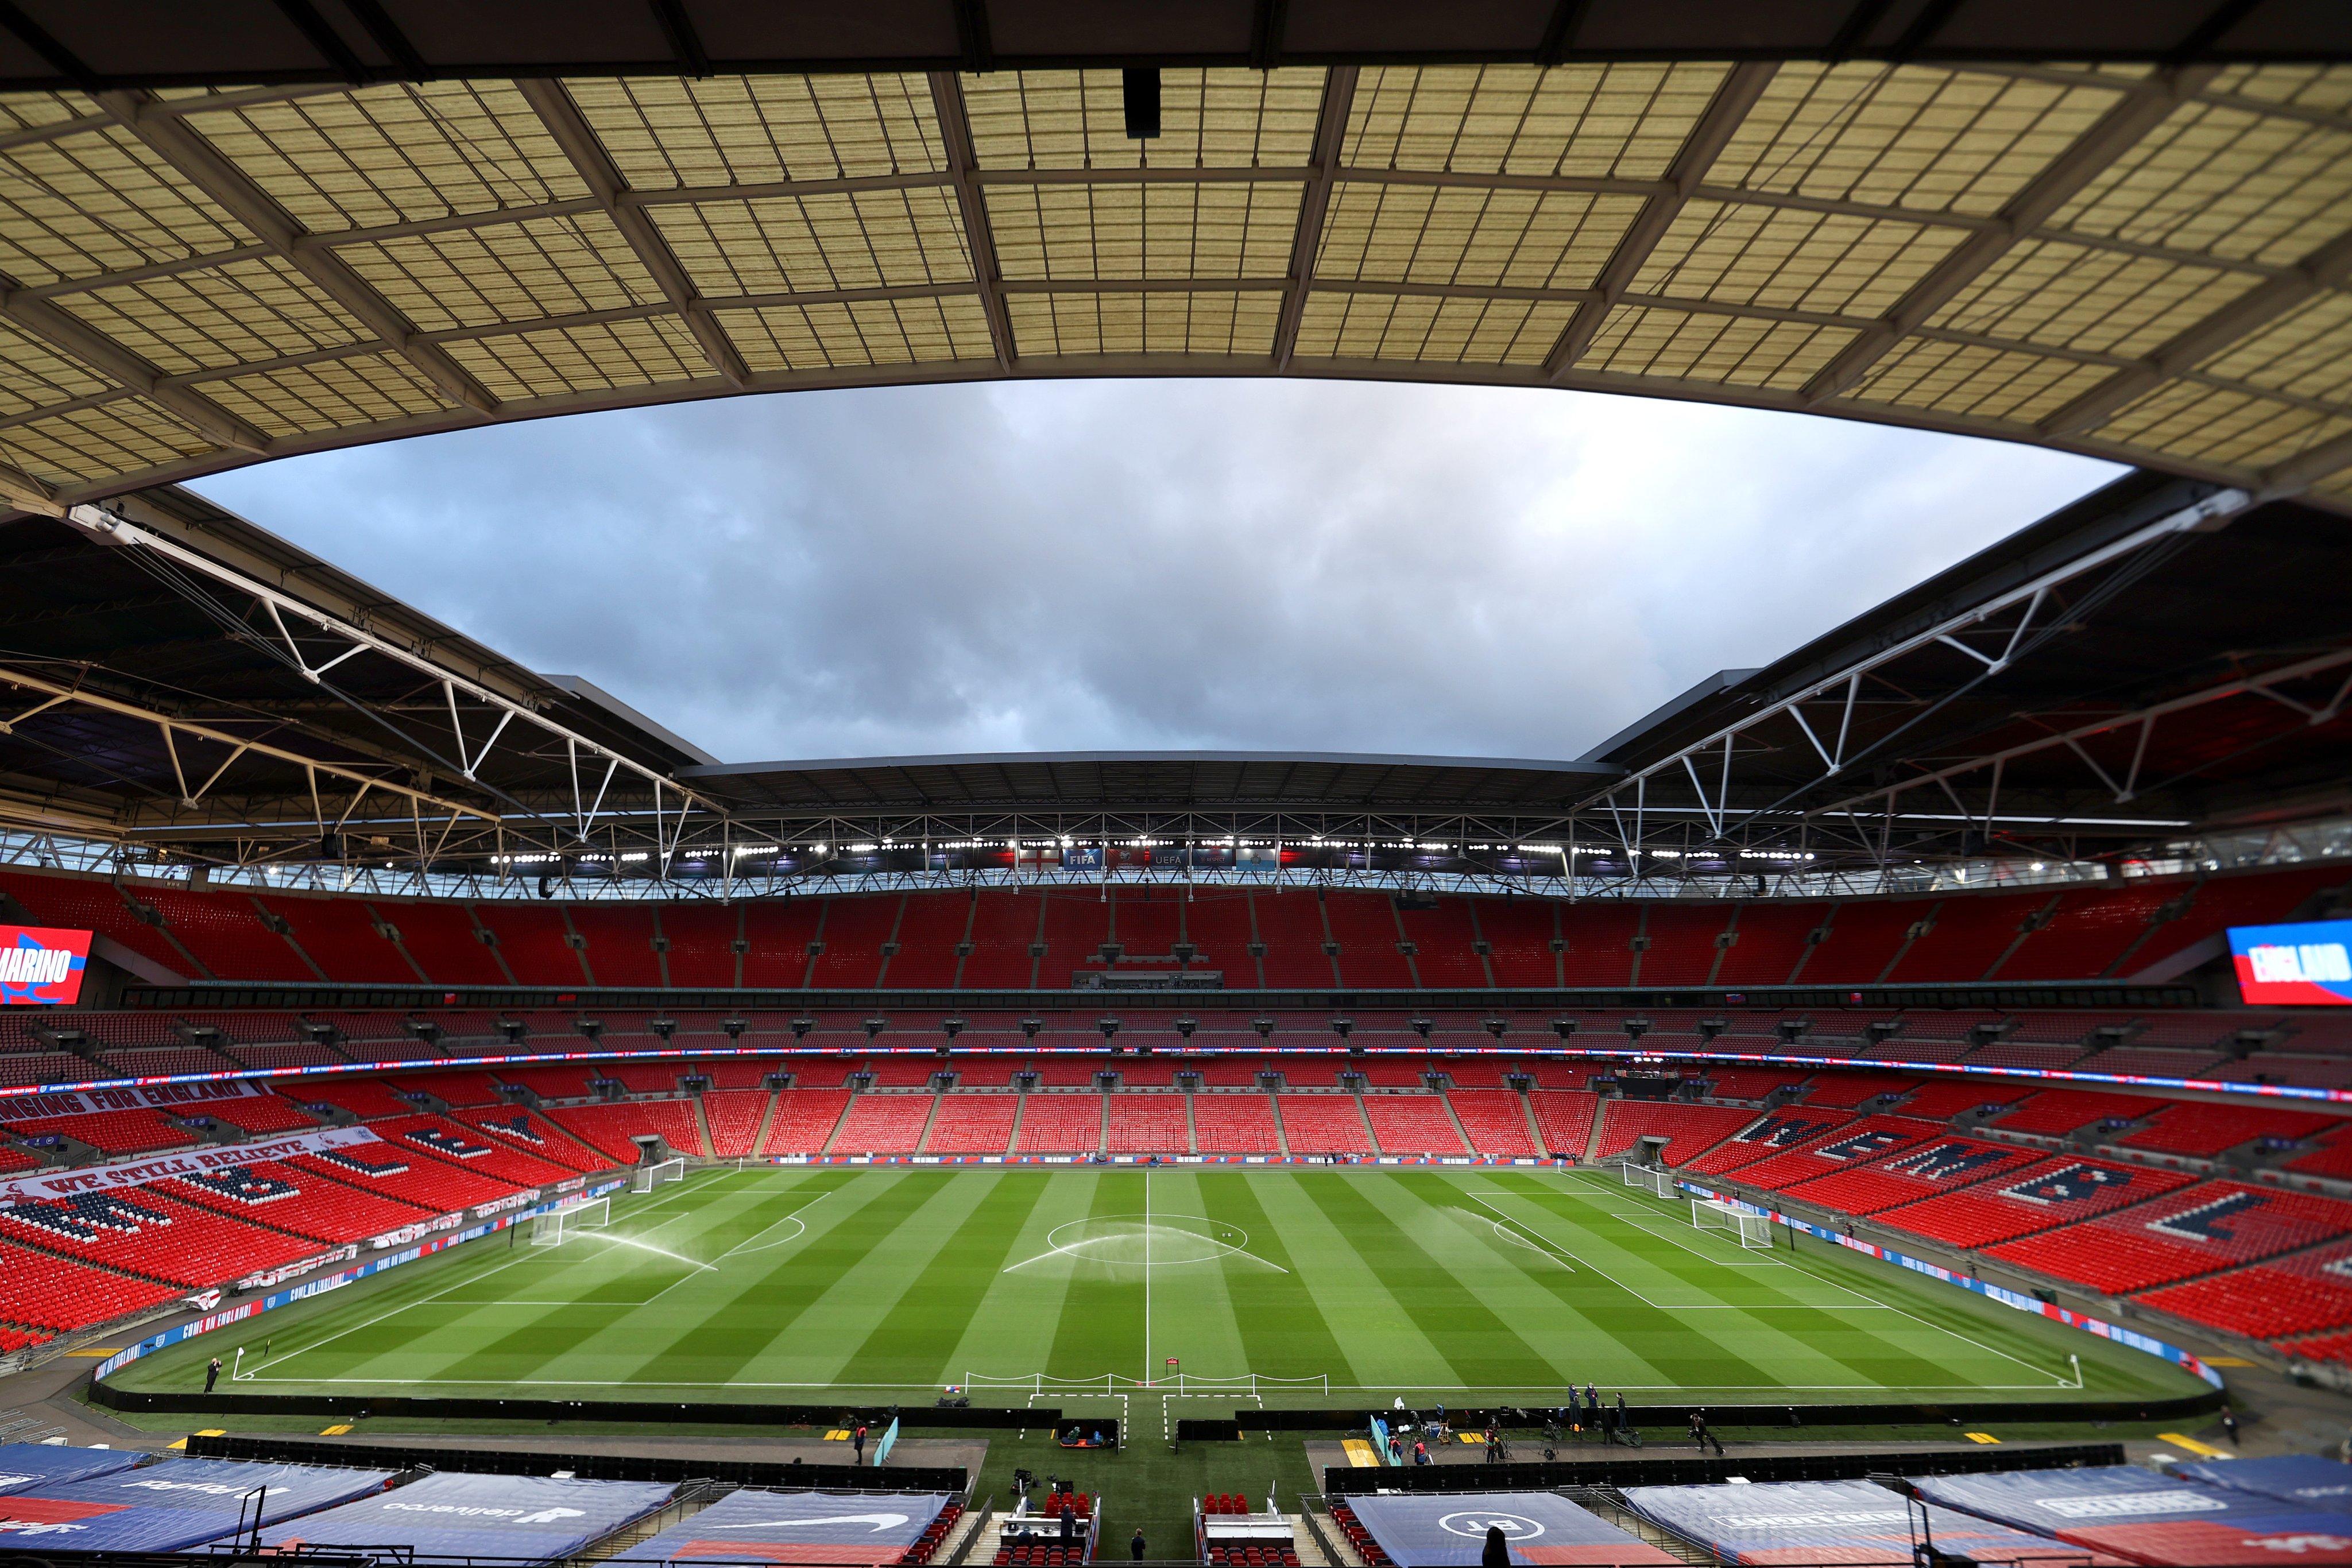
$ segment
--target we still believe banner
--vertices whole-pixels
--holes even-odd
[[[74,1197],[81,1195],[138,1186],[166,1177],[203,1174],[331,1149],[382,1143],[373,1132],[356,1126],[316,1130],[257,1140],[237,1145],[199,1148],[74,1169],[0,1179],[0,1204]]]

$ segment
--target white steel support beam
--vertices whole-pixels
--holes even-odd
[[[121,545],[151,549],[265,605],[283,634],[286,615],[292,615],[354,645],[330,664],[362,650],[377,653],[444,685],[449,694],[454,719],[457,694],[501,712],[504,720],[520,717],[569,746],[609,760],[613,769],[625,768],[645,781],[679,790],[689,803],[723,818],[727,813],[715,802],[665,776],[573,731],[530,707],[436,663],[428,657],[283,592],[142,526],[88,506],[73,507],[68,521]],[[314,680],[327,665],[310,666],[304,663],[303,671]],[[488,744],[472,758],[478,766]]]
[[[0,685],[46,695],[60,703],[80,706],[158,726],[171,758],[184,804],[194,806],[203,791],[189,791],[177,752],[175,737],[190,737],[230,747],[233,760],[247,753],[268,758],[347,782],[362,795],[370,790],[387,792],[438,811],[495,822],[499,819],[492,812],[408,786],[209,726],[144,707],[140,705],[17,669],[0,667]],[[216,769],[205,788],[220,775]]]
[[[2337,687],[2336,695],[2326,704],[2315,706],[2288,698],[2275,689],[2278,685],[2352,664],[2352,647],[2318,655],[2254,675],[2227,681],[2154,705],[2117,714],[1913,777],[1807,811],[1809,818],[1847,811],[1863,805],[1883,801],[1890,811],[1897,797],[1917,788],[1935,784],[1949,790],[1949,781],[1990,766],[1998,773],[2009,761],[2061,747],[2074,751],[2121,804],[2132,800],[2149,729],[2162,717],[2242,695],[2263,696],[2305,716],[2307,725],[2317,728],[2342,717],[2347,692],[2352,692],[2352,680]],[[2142,727],[2128,784],[2120,784],[2083,748],[2082,741],[2134,727]]]
[[[1825,764],[1817,783],[1836,775],[1845,765],[1853,716],[1862,681],[1873,673],[1930,645],[1950,645],[1993,669],[2005,666],[2019,644],[2015,632],[1999,660],[1956,640],[1958,635],[2021,604],[2030,618],[2057,586],[2128,556],[2157,542],[2229,517],[2251,505],[2253,498],[2241,489],[2221,490],[1930,626],[1810,685],[1799,692],[1742,716],[1739,719],[1612,783],[1598,798],[1613,810],[1628,785],[1640,791],[1651,777],[1679,768],[1694,768],[1698,756],[1770,719],[1795,713],[1802,725],[1801,706],[1827,697],[1843,686],[1843,712],[1835,750],[1825,750],[1806,724],[1803,728]],[[1722,807],[1727,825],[1731,813],[1727,798]],[[1855,800],[1876,800],[1875,790]]]

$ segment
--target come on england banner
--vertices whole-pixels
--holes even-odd
[[[84,1090],[53,1090],[0,1099],[0,1122],[32,1120],[118,1110],[156,1109],[181,1113],[207,1103],[261,1096],[269,1092],[260,1083],[247,1079],[130,1085]]]
[[[382,1142],[375,1134],[362,1126],[319,1129],[233,1145],[194,1149],[75,1169],[0,1178],[0,1205],[75,1198],[87,1194],[133,1187],[167,1177],[196,1176],[299,1155]]]

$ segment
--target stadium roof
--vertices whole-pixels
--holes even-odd
[[[1024,810],[1049,813],[1316,810],[1358,809],[1440,814],[1460,811],[1562,812],[1622,769],[1608,763],[1350,754],[1197,751],[1021,753],[708,766],[683,769],[679,775],[744,811],[810,812]]]
[[[2352,492],[2352,27],[2343,8],[2286,0],[2023,6],[1984,0],[1882,0],[1717,9],[1597,0],[1452,6],[1276,3],[1086,8],[982,0],[814,8],[657,0],[452,7],[410,0],[192,1],[163,9],[22,0],[1,10],[0,496],[40,510],[288,453],[565,412],[755,392],[1008,377],[1154,374],[1342,377],[1600,390],[1811,412],[2042,444],[2343,507]],[[1130,140],[1125,82],[1119,66],[1158,67],[1158,135]]]
[[[2341,742],[2352,685],[2352,626],[2343,612],[2352,553],[2340,516],[2193,479],[2130,475],[1759,670],[1723,671],[1574,761],[1256,752],[1044,753],[724,764],[578,677],[538,674],[187,491],[171,487],[0,524],[0,564],[14,591],[0,628],[0,823],[211,862],[335,860],[479,871],[497,854],[710,857],[744,843],[1265,835],[1636,844],[1681,856],[1709,843],[1864,864],[2005,854],[2110,855],[2217,827],[2352,812],[2352,753]]]

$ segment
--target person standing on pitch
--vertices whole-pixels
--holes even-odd
[[[1147,1546],[1146,1538],[1139,1526],[1131,1537],[1129,1544],[1131,1560],[1139,1563],[1146,1557]]]
[[[205,1389],[205,1394],[213,1392],[217,1380],[223,1369],[223,1362],[215,1356],[210,1359],[206,1369]]]

